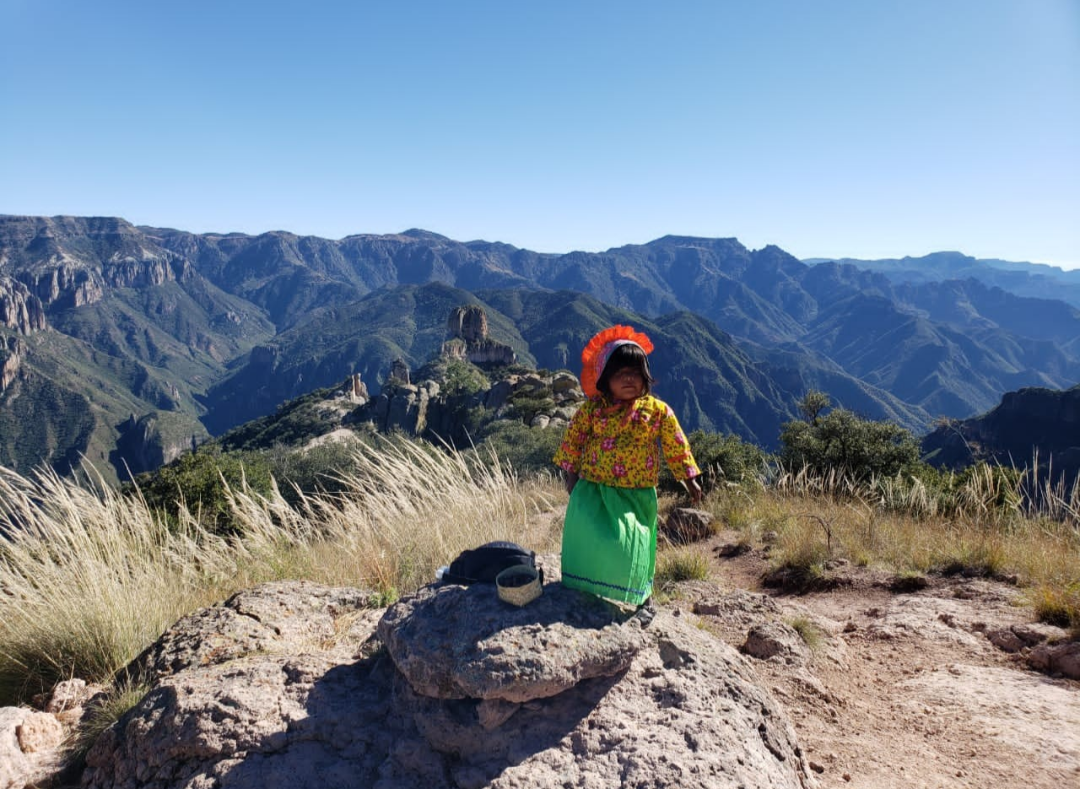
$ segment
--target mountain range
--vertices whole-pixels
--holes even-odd
[[[493,339],[512,346],[522,362],[576,370],[578,350],[593,332],[614,322],[630,322],[656,334],[658,389],[688,426],[734,433],[769,447],[807,389],[819,389],[868,418],[888,418],[922,434],[935,417],[965,418],[993,407],[1005,392],[1027,386],[1063,389],[1080,380],[1080,313],[1069,302],[1032,296],[1046,272],[973,263],[974,268],[1006,271],[1009,282],[905,276],[835,261],[802,262],[775,246],[751,251],[736,240],[672,236],[598,253],[544,254],[487,241],[459,242],[420,229],[393,235],[353,235],[337,241],[276,231],[255,236],[138,227],[118,218],[0,216],[0,463],[22,470],[43,462],[62,467],[82,456],[109,463],[119,474],[153,468],[206,437],[272,411],[280,402],[359,373],[370,388],[381,384],[394,358],[418,367],[440,348],[449,311],[465,303],[484,306]]]
[[[882,273],[894,282],[920,283],[949,280],[975,279],[991,287],[997,287],[1017,295],[1064,301],[1074,307],[1080,307],[1080,270],[1065,270],[1045,264],[1006,261],[998,259],[978,259],[953,251],[942,251],[919,257],[907,257],[899,259],[860,259],[850,258],[828,259],[822,258],[804,259],[804,263],[813,264],[828,262],[853,265],[858,268]]]

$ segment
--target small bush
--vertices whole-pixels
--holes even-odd
[[[490,458],[493,453],[504,463],[520,474],[553,471],[552,458],[562,439],[563,430],[556,428],[532,428],[520,422],[503,420],[498,420],[490,424],[482,433],[477,445],[476,455],[483,460]]]
[[[416,380],[433,379],[440,383],[440,393],[450,397],[471,396],[490,387],[489,379],[482,370],[465,359],[441,358],[436,361],[421,368],[416,375]]]
[[[350,441],[331,441],[306,449],[293,449],[279,445],[265,455],[272,477],[276,481],[283,496],[290,505],[297,506],[303,495],[340,493],[348,487],[344,480],[358,474],[357,457],[357,443],[373,444],[374,436],[358,436]]]
[[[508,401],[510,408],[510,414],[526,425],[531,424],[532,420],[538,415],[552,412],[556,407],[552,392],[546,388],[531,390],[520,390],[511,395]]]
[[[791,535],[781,541],[774,552],[773,567],[766,576],[764,580],[767,585],[800,591],[828,588],[832,585],[829,575],[825,568],[825,562],[831,557],[825,543],[816,538],[803,533],[798,535]]]
[[[112,687],[103,700],[97,701],[79,725],[72,748],[73,755],[80,760],[99,737],[126,713],[141,702],[152,687],[144,682],[122,680]]]
[[[804,642],[812,651],[816,652],[823,646],[825,639],[825,632],[809,618],[805,616],[797,616],[790,619],[786,620],[787,624],[798,633]]]
[[[152,473],[140,475],[133,484],[125,486],[124,490],[131,494],[139,495],[151,509],[162,513],[173,523],[177,523],[182,510],[195,514],[201,525],[217,534],[235,533],[236,526],[232,518],[227,490],[247,487],[259,494],[269,494],[272,487],[271,467],[266,454],[255,452],[225,452],[215,445],[207,445],[194,451],[185,453],[171,463]]]
[[[924,589],[928,586],[928,580],[924,574],[915,570],[905,570],[896,574],[890,584],[890,589],[895,592],[902,593],[909,593],[918,591]]]
[[[989,538],[971,541],[962,541],[948,549],[947,553],[938,557],[931,568],[943,575],[961,575],[965,577],[976,577],[993,578],[1003,576],[1009,561],[1001,539]]]
[[[664,589],[678,582],[692,580],[707,580],[709,572],[709,560],[702,552],[690,549],[683,549],[663,553],[658,558],[656,571],[654,579],[654,587]]]
[[[1065,628],[1071,628],[1075,631],[1080,630],[1080,583],[1066,588],[1045,585],[1041,585],[1033,589],[1030,594],[1035,613],[1039,621]]]
[[[698,430],[688,436],[692,452],[702,472],[700,482],[706,491],[713,490],[725,482],[740,485],[759,485],[768,465],[769,456],[759,447],[730,434],[725,435]],[[679,488],[666,464],[660,474],[660,487],[671,490]]]

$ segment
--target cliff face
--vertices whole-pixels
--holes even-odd
[[[1056,390],[1034,387],[1006,393],[997,407],[978,417],[944,424],[923,439],[922,449],[932,463],[957,470],[979,460],[1007,466],[1030,467],[1038,463],[1040,480],[1051,474],[1055,482],[1063,477],[1069,487],[1080,473],[1080,385],[1067,390]]]
[[[194,419],[185,419],[181,414],[165,412],[155,412],[136,419],[134,415],[120,427],[120,436],[116,443],[113,465],[124,470],[122,478],[153,470],[171,462],[186,451],[195,449],[207,436]]]
[[[146,287],[174,280],[188,272],[188,264],[177,255],[159,247],[129,223],[119,219],[60,217],[0,217],[0,247],[5,251],[0,263],[0,274],[13,273],[45,307],[74,308],[99,302],[108,288]]]
[[[20,334],[27,335],[34,331],[43,330],[47,325],[45,313],[41,300],[29,291],[26,285],[16,280],[0,276],[0,325],[13,330]]]
[[[0,394],[7,390],[19,374],[26,352],[25,344],[17,337],[0,338]]]

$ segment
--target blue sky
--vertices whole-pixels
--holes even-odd
[[[894,257],[954,248],[972,255],[1080,267],[1080,0],[897,0],[713,2],[514,2],[316,2],[0,0],[0,214],[120,215],[133,222],[203,232],[287,230],[333,238],[422,227],[461,240],[484,238],[542,251],[599,250],[673,234],[736,237],[753,249],[773,242],[798,257]]]

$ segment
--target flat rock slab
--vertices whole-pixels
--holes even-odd
[[[625,670],[648,641],[636,621],[627,622],[630,612],[598,598],[553,583],[545,586],[542,596],[521,608],[502,602],[491,584],[428,586],[392,605],[378,624],[378,633],[397,667],[418,694],[435,698],[500,700],[519,703],[554,696],[589,678],[613,676]]]
[[[1050,776],[1061,776],[1060,788],[1080,785],[1078,766],[1080,762],[1080,706],[1076,702],[1076,687],[1065,681],[1053,681],[1041,676],[1002,668],[957,664],[940,667],[902,683],[901,687],[919,690],[919,696],[915,704],[928,715],[932,713],[957,720],[959,711],[969,715],[987,741],[999,741],[1027,757],[1033,785],[1043,786],[1054,785]]]

